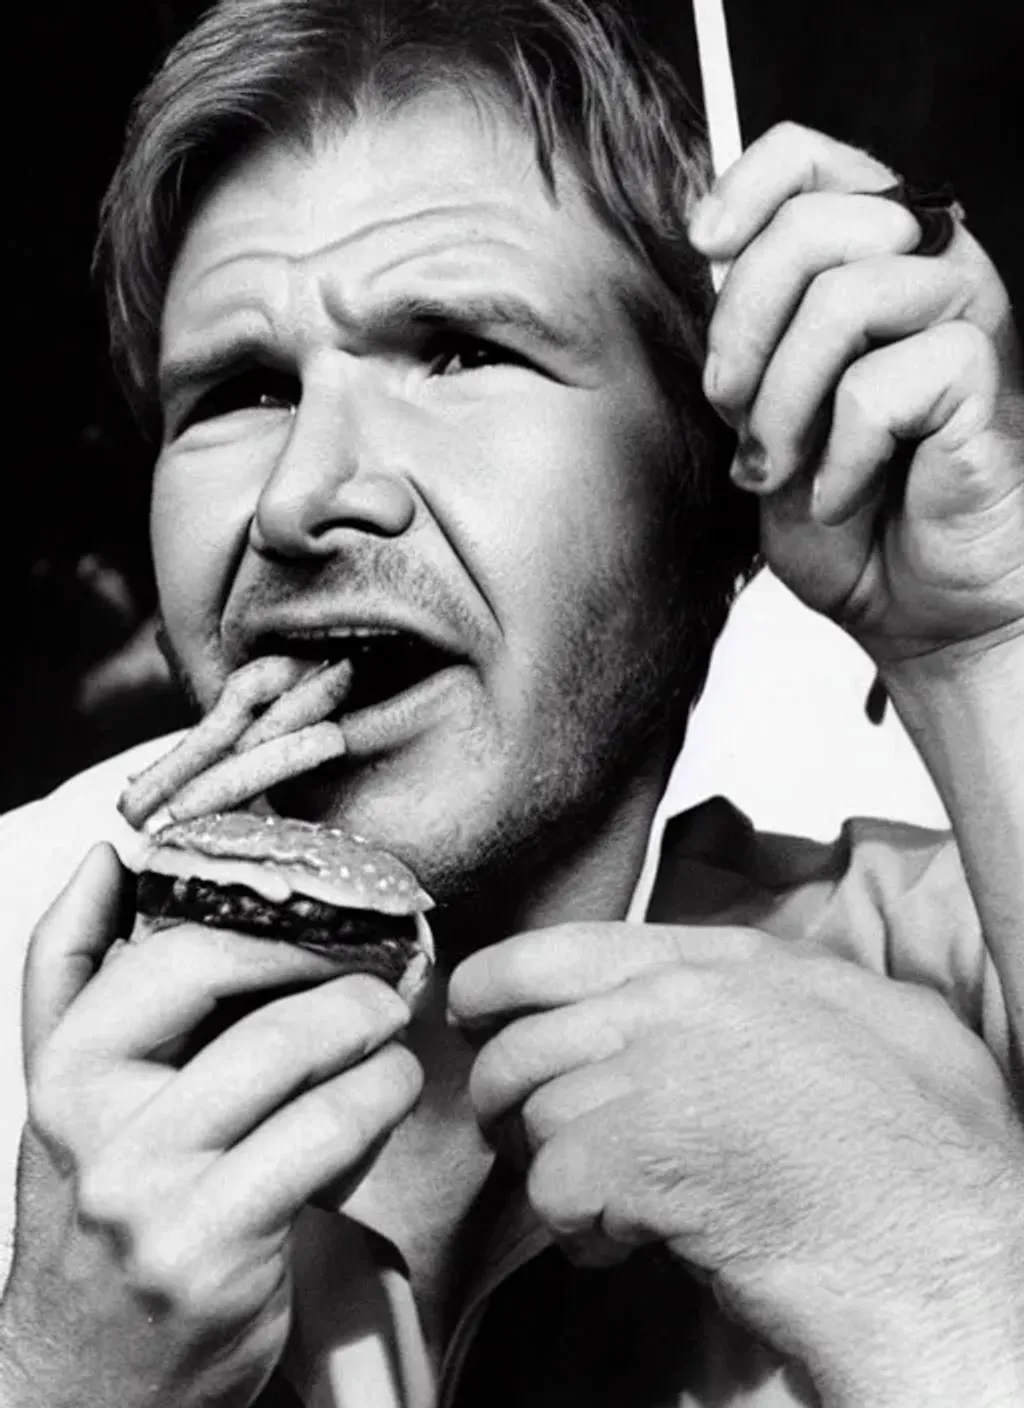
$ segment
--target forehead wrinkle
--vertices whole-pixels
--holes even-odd
[[[248,248],[226,254],[201,270],[182,289],[184,313],[193,330],[202,331],[227,318],[238,317],[265,322],[272,333],[277,331],[277,324],[292,300],[292,277],[287,263],[276,250]],[[259,266],[259,285],[255,288],[244,277],[244,267],[247,263]],[[208,282],[221,275],[222,286],[209,293],[205,292]],[[223,279],[226,271],[237,273],[241,288],[232,280],[224,284]],[[169,297],[165,302],[165,313],[172,304]]]
[[[494,202],[459,203],[441,204],[376,218],[314,246],[299,250],[275,248],[261,249],[248,249],[240,253],[229,253],[204,270],[204,275],[215,272],[239,258],[266,258],[277,259],[294,267],[309,265],[328,258],[361,241],[372,239],[398,226],[417,226],[421,223],[455,215],[470,215],[478,218],[482,214],[502,212],[504,203]],[[509,201],[507,209],[510,213],[519,214],[513,203]],[[395,259],[400,262],[407,255],[398,255]],[[445,237],[439,236],[438,243]]]
[[[353,327],[365,320],[393,326],[412,321],[442,321],[449,316],[462,314],[470,321],[518,324],[525,331],[568,349],[591,350],[603,331],[599,321],[609,305],[618,313],[617,278],[608,278],[607,302],[589,281],[574,280],[575,287],[567,292],[564,267],[559,266],[557,283],[550,283],[551,264],[538,259],[528,240],[475,231],[454,243],[448,234],[396,254],[347,280],[328,265],[316,278],[321,306],[338,326]],[[595,262],[595,273],[608,274],[602,263]],[[585,316],[585,310],[594,310],[596,318]]]
[[[530,211],[499,192],[486,198],[438,200],[429,205],[381,216],[303,250],[264,246],[229,249],[198,273],[189,292],[201,296],[207,281],[226,274],[230,285],[214,295],[209,313],[200,312],[199,327],[210,326],[228,314],[246,312],[264,322],[275,341],[289,325],[297,336],[323,325],[324,313],[336,326],[357,327],[362,317],[397,322],[402,316],[443,317],[443,297],[480,310],[490,301],[498,315],[494,321],[512,322],[568,346],[586,350],[605,332],[603,325],[609,311],[632,324],[638,283],[647,284],[634,255],[587,209],[585,220],[558,200],[576,231],[588,225],[586,269],[569,271],[557,260],[558,230],[552,230],[550,239],[538,241],[538,224],[543,234],[544,219],[530,219]],[[422,291],[401,289],[378,303],[381,283],[426,261],[434,266],[412,274]],[[258,236],[259,213],[234,231],[236,240]],[[353,246],[370,245],[368,268],[348,257]],[[407,233],[414,246],[393,250],[396,229]],[[256,265],[257,290],[245,276],[245,266]],[[391,230],[386,256],[373,247]],[[234,269],[244,290],[231,289]],[[278,237],[289,240],[290,230],[286,220]],[[500,317],[503,299],[511,316]],[[467,269],[468,260],[482,267]],[[440,220],[443,228],[429,231]]]

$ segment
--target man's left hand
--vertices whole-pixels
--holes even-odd
[[[1024,400],[1019,349],[1006,290],[982,248],[959,220],[947,250],[934,257],[914,253],[923,231],[909,208],[878,193],[895,185],[894,173],[867,154],[794,124],[780,124],[751,145],[696,211],[690,234],[697,249],[729,267],[709,331],[705,393],[740,435],[733,479],[762,496],[762,546],[769,565],[807,604],[845,625],[883,668],[956,645],[1024,633]]]
[[[612,1261],[644,1242],[660,1242],[709,1279],[721,1304],[758,1336],[803,1364],[829,1407],[1009,1403],[1024,1390],[1024,1136],[997,1066],[984,1046],[931,990],[883,978],[828,955],[747,929],[583,924],[517,936],[471,956],[452,979],[450,1002],[454,1020],[490,1036],[476,1061],[470,1089],[481,1124],[500,1148],[509,1137],[529,1161],[528,1193],[534,1209],[571,1256],[589,1265]]]

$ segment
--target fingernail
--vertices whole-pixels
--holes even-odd
[[[162,806],[155,810],[145,822],[142,829],[148,836],[154,836],[165,827],[173,822],[174,818],[168,806]]]
[[[724,202],[714,194],[705,197],[699,202],[691,216],[689,224],[689,234],[691,243],[704,247],[727,241],[735,230],[735,224],[731,214]]]
[[[816,521],[823,521],[822,516],[822,476],[820,472],[815,474],[811,488],[809,508],[811,518]]]
[[[737,486],[749,490],[763,490],[771,477],[771,464],[765,449],[754,437],[747,435],[742,438],[739,445],[730,470],[730,477]]]
[[[745,415],[744,409],[729,403],[727,398],[730,391],[727,365],[717,354],[711,353],[708,357],[704,370],[702,384],[704,395],[720,418],[732,429],[738,432]]]
[[[705,365],[703,377],[703,388],[705,396],[710,400],[715,400],[719,385],[721,372],[721,361],[717,354],[711,353],[708,357]]]

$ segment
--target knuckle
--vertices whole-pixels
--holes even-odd
[[[201,1217],[189,1216],[183,1208],[178,1216],[161,1215],[128,1231],[125,1236],[122,1275],[128,1291],[151,1312],[173,1316],[179,1323],[196,1328],[221,1330],[243,1319],[250,1321],[255,1307],[269,1308],[280,1285],[280,1275],[273,1246],[234,1244],[212,1235]]]
[[[543,1223],[556,1230],[569,1230],[587,1221],[587,1190],[580,1180],[580,1169],[592,1162],[586,1159],[565,1134],[556,1137],[542,1147],[534,1159],[527,1176],[526,1193],[529,1204]]]
[[[723,948],[727,956],[743,961],[759,958],[776,951],[779,942],[764,930],[748,927],[735,926],[726,928],[723,935]]]
[[[686,961],[683,953],[683,962],[669,963],[639,975],[628,984],[624,997],[628,998],[631,1025],[640,1029],[699,1010],[706,999],[704,967]],[[624,1029],[622,1047],[627,1045]]]
[[[343,985],[346,994],[358,1007],[359,1014],[369,1033],[376,1034],[380,1029],[393,1030],[409,1020],[409,1008],[397,992],[381,979],[370,975],[357,973],[338,980]]]
[[[135,1182],[125,1164],[115,1160],[101,1160],[79,1171],[77,1186],[78,1221],[84,1227],[125,1231],[132,1216],[131,1191]]]
[[[495,957],[500,958],[502,990],[509,1002],[515,1003],[521,995],[529,991],[531,975],[535,966],[534,947],[534,940],[532,936],[523,936],[512,942],[506,943]]]
[[[380,1063],[383,1067],[384,1082],[394,1105],[403,1111],[420,1096],[424,1083],[424,1074],[422,1066],[416,1056],[400,1043],[394,1042],[382,1049],[380,1055]]]
[[[170,985],[177,985],[178,980],[196,974],[196,938],[192,929],[183,923],[170,927],[158,929],[147,935],[144,942],[129,944],[120,961],[152,969],[157,979]]]
[[[564,1122],[557,1100],[552,1095],[548,1087],[543,1087],[529,1096],[522,1107],[521,1116],[522,1124],[531,1150],[537,1151],[554,1137]]]
[[[776,124],[769,132],[773,152],[793,166],[813,172],[828,154],[830,140],[814,129],[791,119],[785,119]]]
[[[540,1150],[530,1167],[527,1178],[526,1193],[529,1204],[542,1222],[555,1226],[564,1221],[569,1204],[566,1182],[561,1176],[561,1164],[560,1151],[552,1144],[547,1144]]]
[[[911,981],[901,983],[901,995],[908,1008],[916,1008],[922,1017],[929,1022],[937,1020],[947,1024],[952,1014],[952,1009],[948,1000],[940,991],[923,983]]]
[[[798,243],[808,230],[820,224],[820,197],[815,193],[801,193],[787,199],[772,219],[773,232],[787,245]]]
[[[422,1069],[414,1056],[396,1043],[376,1053],[370,1069],[359,1068],[315,1088],[309,1095],[314,1119],[320,1124],[325,1138],[337,1146],[351,1150],[353,1158],[377,1143],[407,1111],[422,1090],[423,1078]],[[359,1075],[357,1080],[348,1079],[349,1075]]]
[[[702,967],[677,976],[667,995],[673,1016],[685,1014],[687,1021],[700,1021],[712,1018],[717,1025],[727,1022],[744,1006],[751,984],[750,977],[745,965],[722,965]]]
[[[257,1056],[261,1070],[288,1070],[294,1063],[297,1051],[307,1044],[308,1030],[304,1024],[289,1020],[286,1014],[268,1009],[261,1009],[240,1021],[231,1033],[234,1042],[251,1048]]]
[[[744,961],[763,956],[775,950],[778,942],[772,935],[761,929],[739,925],[714,926],[715,949],[724,963],[731,960]],[[677,926],[669,930],[675,956],[684,963],[692,957],[693,929]]]
[[[134,1294],[151,1308],[170,1313],[187,1325],[210,1328],[223,1327],[245,1312],[259,1290],[259,1277],[253,1274],[255,1269],[235,1253],[227,1256],[225,1248],[196,1227],[177,1222],[148,1227],[133,1240],[127,1275]]]
[[[493,1040],[477,1058],[470,1073],[468,1088],[471,1105],[480,1117],[489,1117],[501,1103],[500,1095],[502,1083],[497,1077],[495,1066],[495,1059],[491,1050]]]
[[[964,319],[957,319],[947,324],[943,330],[949,353],[962,370],[973,373],[976,379],[986,384],[993,383],[998,379],[999,373],[998,355],[991,338],[982,328]]]
[[[371,1146],[386,1132],[387,1121],[382,1118],[378,1103],[367,1094],[344,1091],[332,1082],[317,1088],[310,1096],[310,1107],[326,1143],[341,1150],[347,1150],[349,1159],[354,1159]]]
[[[852,364],[843,374],[834,393],[836,416],[851,419],[857,424],[868,427],[884,428],[888,423],[890,409],[884,386],[880,387],[878,378],[870,362],[862,360]]]
[[[518,1037],[513,1027],[502,1030],[490,1040],[477,1057],[470,1076],[470,1094],[474,1104],[480,1107],[488,1107],[501,1102],[504,1092],[515,1083],[521,1069],[521,1061],[518,1050]]]
[[[805,296],[805,307],[816,325],[831,324],[846,326],[855,314],[856,306],[853,285],[861,266],[870,261],[861,261],[860,265],[834,266],[823,271],[815,277]]]
[[[921,227],[914,215],[908,208],[897,200],[882,199],[877,202],[889,227],[888,233],[892,244],[902,252],[912,253],[920,242],[922,233]]]
[[[136,1295],[148,1302],[163,1305],[190,1319],[202,1319],[209,1308],[210,1277],[203,1276],[186,1240],[177,1228],[161,1226],[142,1229],[133,1240],[127,1270],[131,1286]]]
[[[73,1078],[75,1066],[63,1052],[52,1045],[38,1054],[27,1084],[27,1109],[29,1123],[47,1145],[66,1148],[69,1137],[71,1115],[79,1104],[78,1084]]]
[[[811,129],[791,119],[784,119],[773,125],[768,134],[776,144],[796,147],[801,150],[814,147],[817,134]]]
[[[290,1051],[293,1062],[297,1050],[320,1049],[326,1041],[330,1051],[343,1060],[366,1057],[408,1023],[410,1015],[408,1005],[380,979],[366,975],[355,974],[342,977],[309,992],[300,1005],[281,1014],[276,1038],[284,1058]]]

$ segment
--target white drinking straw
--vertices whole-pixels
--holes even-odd
[[[723,0],[693,0],[693,12],[704,101],[705,115],[714,175],[719,178],[742,154],[742,141]],[[711,263],[712,283],[717,292],[724,280],[727,269],[722,263]]]

